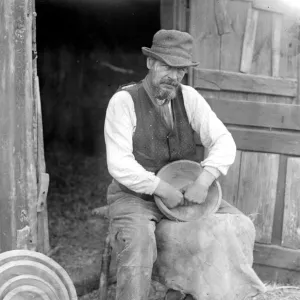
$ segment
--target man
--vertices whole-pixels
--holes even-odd
[[[162,217],[153,199],[154,194],[159,196],[168,208],[172,208],[182,204],[186,201],[193,203],[201,203],[205,201],[210,184],[222,174],[226,175],[230,165],[235,161],[236,147],[231,135],[204,99],[194,88],[180,84],[188,68],[199,64],[191,61],[193,39],[188,33],[172,30],[161,30],[154,35],[151,49],[143,47],[142,51],[147,57],[147,67],[149,71],[145,79],[138,83],[125,86],[117,91],[110,101],[107,109],[105,125],[105,135],[108,170],[114,179],[108,189],[108,196],[111,244],[117,255],[117,300],[147,300],[149,291],[153,264],[157,257],[157,248],[155,236],[155,227]],[[169,162],[182,159],[198,161],[194,139],[194,131],[198,134],[204,147],[209,151],[207,157],[201,164],[204,170],[196,180],[183,193],[157,177],[156,173]],[[223,202],[223,212],[240,213],[235,208]]]

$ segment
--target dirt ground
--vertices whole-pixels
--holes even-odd
[[[101,255],[103,247],[103,243],[107,232],[107,222],[102,219],[92,219],[91,212],[93,208],[105,205],[106,199],[105,195],[107,186],[111,179],[106,169],[105,154],[98,157],[89,157],[79,154],[74,155],[70,157],[67,153],[47,154],[49,161],[56,160],[58,156],[58,166],[53,163],[49,163],[49,172],[51,176],[51,184],[48,199],[50,242],[52,250],[51,258],[58,262],[69,274],[75,285],[81,282],[88,281],[90,277],[95,278],[95,274],[99,274],[100,270]],[[85,293],[90,287],[84,284],[78,288],[78,295]],[[97,282],[93,286],[96,288]]]

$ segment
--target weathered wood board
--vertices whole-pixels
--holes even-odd
[[[267,76],[243,74],[242,73],[221,71],[216,70],[199,68],[195,68],[194,73],[194,78],[193,85],[197,88],[199,88],[218,91],[222,90],[227,91],[246,92],[250,94],[255,93],[270,95],[278,95],[291,97],[295,97],[297,93],[297,80],[293,79],[286,79],[269,77]]]
[[[37,241],[37,218],[36,214],[37,186],[35,163],[34,159],[33,132],[32,62],[32,1],[0,1],[0,68],[1,72],[0,97],[0,134],[0,167],[1,171],[0,190],[0,252],[13,249],[17,247],[35,249]],[[22,235],[17,232],[21,233],[28,225],[31,230],[26,239],[18,240]]]
[[[286,185],[285,187],[284,210],[283,235],[282,233],[282,245],[289,248],[296,249],[300,249],[300,158],[291,158],[291,157],[287,159]]]
[[[240,125],[260,127],[291,130],[300,131],[300,106],[272,103],[265,103],[249,101],[239,101],[223,99],[221,97],[218,99],[211,98],[207,100],[211,107],[220,119],[227,125]]]
[[[279,165],[279,155],[273,154],[243,152],[241,158],[240,177],[238,193],[237,207],[247,215],[252,215],[256,229],[256,241],[267,244],[271,243],[273,221],[277,187],[277,177]]]

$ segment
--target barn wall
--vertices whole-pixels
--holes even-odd
[[[0,109],[0,168],[1,172],[0,181],[0,252],[18,248],[24,248],[35,249],[36,243],[36,233],[37,229],[36,222],[37,183],[36,178],[35,163],[33,155],[33,130],[32,125],[33,115],[32,70],[31,58],[32,54],[32,14],[30,1],[13,1],[5,0],[0,2]]]

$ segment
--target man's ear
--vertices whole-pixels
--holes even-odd
[[[147,67],[149,70],[152,69],[155,61],[153,58],[149,57],[147,57]]]

